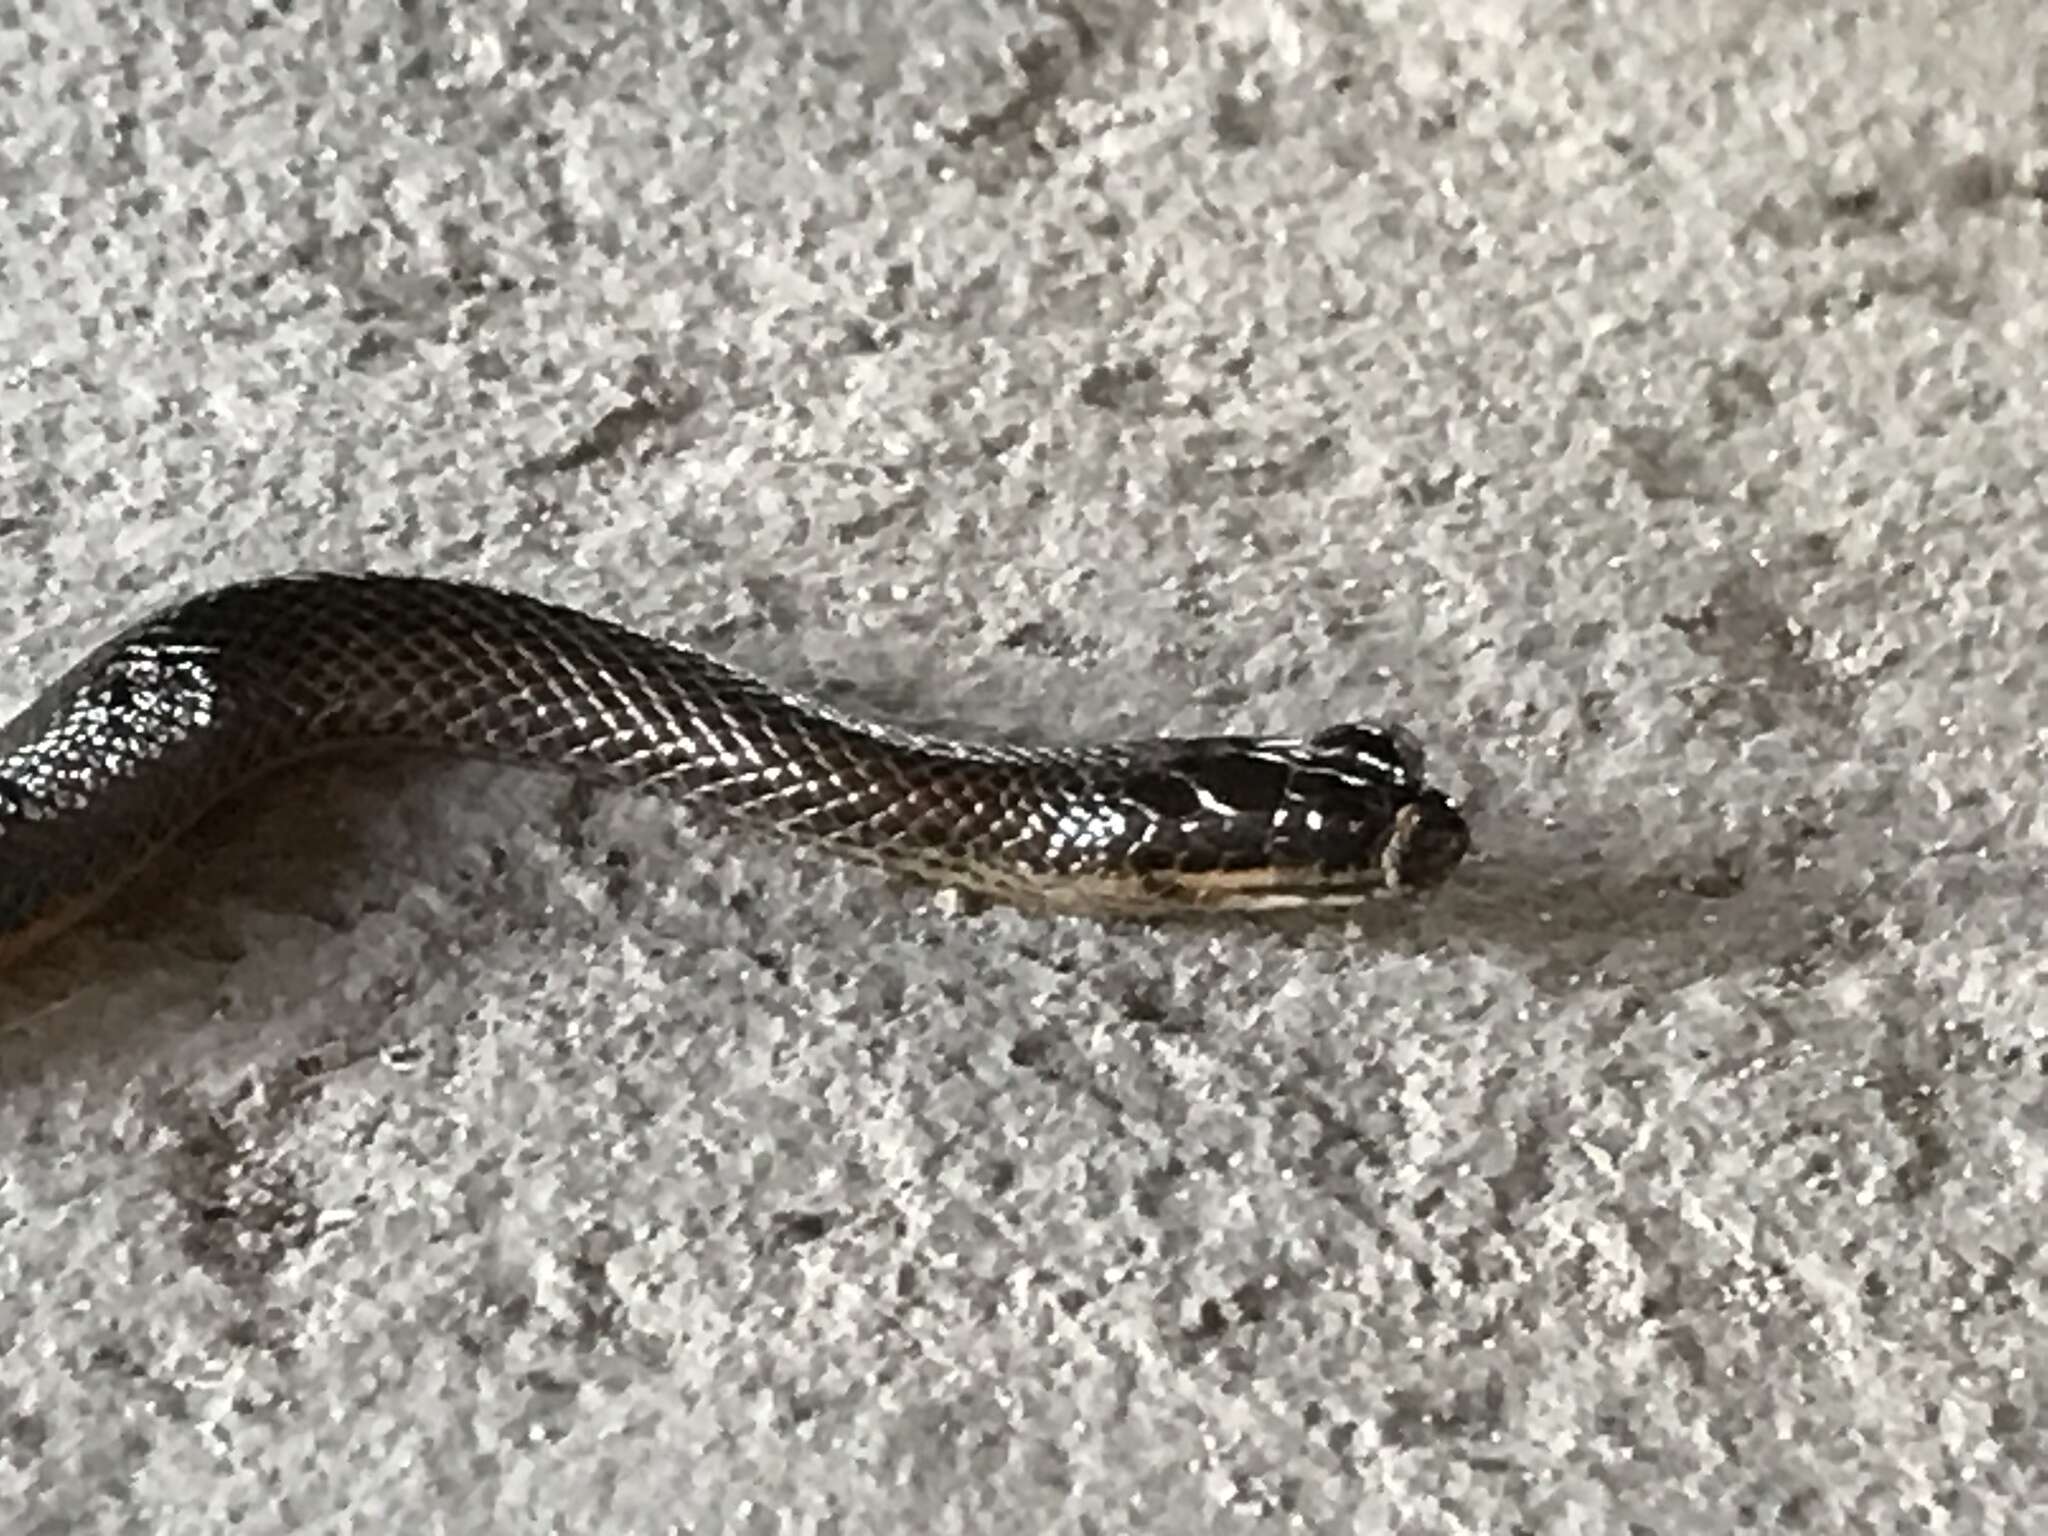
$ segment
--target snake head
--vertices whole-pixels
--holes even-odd
[[[1423,781],[1424,753],[1414,735],[1398,726],[1358,721],[1303,738],[1211,737],[1152,743],[1132,766],[1123,788],[1143,814],[1142,830],[1119,855],[1142,879],[1148,904],[1244,908],[1347,905],[1374,895],[1422,890],[1441,882],[1469,849],[1469,832],[1453,801]]]
[[[1306,778],[1307,785],[1328,784],[1316,777],[1317,772],[1333,776],[1338,784],[1376,775],[1404,781],[1415,793],[1394,812],[1394,826],[1380,852],[1378,864],[1388,892],[1423,890],[1439,883],[1453,871],[1470,846],[1469,830],[1452,799],[1425,784],[1426,757],[1422,744],[1412,732],[1397,724],[1358,722],[1332,727],[1309,738],[1306,747],[1320,761]]]

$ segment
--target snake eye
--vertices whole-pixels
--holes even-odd
[[[1341,754],[1359,761],[1361,766],[1375,769],[1392,777],[1403,777],[1420,781],[1425,775],[1426,755],[1420,740],[1408,729],[1398,724],[1375,722],[1351,722],[1321,731],[1310,738],[1310,745],[1322,751]]]

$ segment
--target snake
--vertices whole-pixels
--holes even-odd
[[[105,639],[37,694],[0,732],[0,964],[84,917],[224,799],[289,765],[338,752],[429,752],[566,773],[599,786],[663,794],[707,814],[803,840],[907,876],[1031,908],[1136,915],[1350,905],[1372,896],[1426,891],[1450,875],[1470,845],[1456,802],[1425,782],[1423,747],[1405,726],[1359,720],[1298,737],[1222,735],[1045,745],[935,733],[867,717],[774,685],[702,651],[551,601],[473,582],[414,574],[302,571],[215,587],[157,609]]]

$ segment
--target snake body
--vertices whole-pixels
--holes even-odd
[[[1421,748],[1399,727],[1345,724],[1304,739],[1221,736],[1044,748],[951,739],[872,722],[768,685],[707,655],[557,604],[473,584],[409,576],[306,573],[225,586],[164,608],[102,643],[0,730],[0,960],[84,913],[224,796],[288,763],[347,748],[423,749],[574,773],[604,785],[642,788],[810,840],[904,873],[1029,904],[1118,912],[1350,903],[1376,893],[1422,889],[1446,877],[1467,849],[1467,829],[1451,801],[1423,783]]]

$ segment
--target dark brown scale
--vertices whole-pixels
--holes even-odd
[[[223,795],[287,763],[339,749],[402,747],[504,761],[662,793],[919,876],[1055,906],[1117,910],[1350,902],[1379,890],[1424,888],[1444,878],[1464,854],[1467,832],[1452,803],[1422,783],[1420,749],[1403,731],[1342,725],[1306,741],[1216,736],[1042,750],[943,739],[859,720],[778,690],[702,654],[557,605],[468,584],[412,577],[315,574],[262,580],[205,593],[144,620],[90,654],[0,731],[0,958],[91,905]]]

